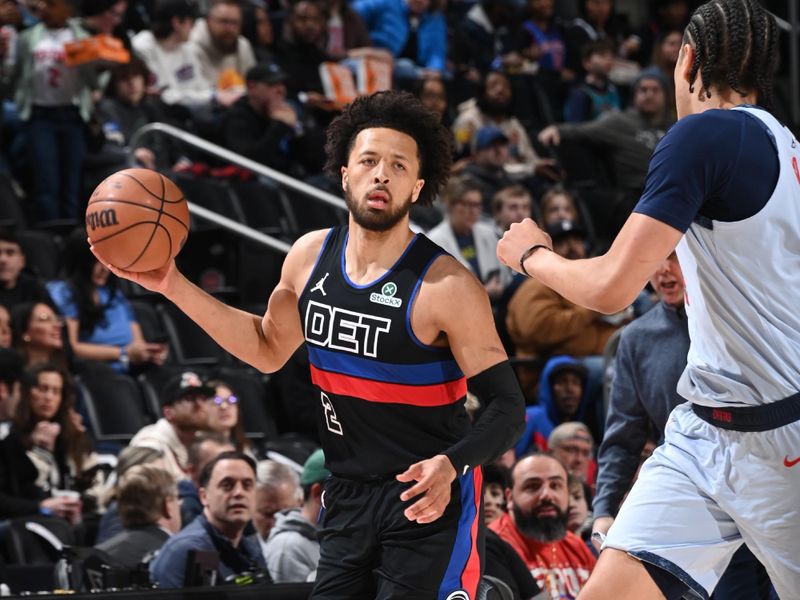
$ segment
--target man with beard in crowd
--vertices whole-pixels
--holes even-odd
[[[190,36],[190,46],[198,62],[203,78],[225,94],[217,93],[217,101],[227,106],[236,101],[245,92],[245,82],[244,77],[248,70],[256,64],[254,52],[249,41],[241,35],[242,21],[242,9],[237,0],[212,0],[205,19],[200,19],[195,23]]]
[[[532,454],[519,459],[512,470],[512,486],[508,496],[510,514],[504,514],[489,527],[515,549],[530,570],[540,587],[554,600],[575,598],[588,578],[597,560],[581,539],[567,529],[569,497],[567,469],[554,457],[542,454]]]
[[[508,78],[504,73],[492,71],[486,76],[481,93],[477,98],[468,101],[459,106],[459,113],[452,127],[458,145],[463,155],[475,150],[474,137],[481,128],[491,126],[499,128],[508,139],[510,156],[506,161],[506,170],[510,176],[518,179],[538,175],[553,181],[561,179],[554,160],[540,157],[536,154],[525,128],[512,111],[512,89]]]

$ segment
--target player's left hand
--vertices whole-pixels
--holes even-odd
[[[405,510],[404,515],[410,520],[422,524],[433,522],[442,515],[450,500],[451,492],[451,484],[457,474],[449,458],[443,455],[438,455],[411,465],[406,471],[396,476],[397,481],[408,482],[416,481],[417,483],[406,490],[399,496],[402,501],[407,501],[418,496],[423,495],[420,499]]]
[[[497,249],[497,256],[501,263],[521,273],[519,262],[522,255],[527,249],[536,244],[542,244],[552,250],[552,242],[549,235],[540,229],[532,219],[526,217],[522,222],[513,223],[498,244]]]

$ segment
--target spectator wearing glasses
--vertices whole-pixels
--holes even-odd
[[[25,364],[28,368],[47,363],[53,363],[63,367],[67,366],[67,358],[64,345],[63,334],[64,321],[49,302],[26,302],[18,305],[11,311],[11,319],[12,341],[13,346],[22,356]]]
[[[592,435],[588,427],[582,422],[573,421],[560,424],[550,433],[547,443],[551,454],[565,465],[570,475],[578,477],[593,488],[596,476],[597,468],[596,462],[593,458],[594,444]]]
[[[206,400],[207,423],[205,429],[211,431],[217,432],[223,435],[225,440],[234,446],[237,450],[250,453],[252,445],[245,435],[243,421],[238,397],[229,384],[221,380],[208,381],[208,386],[214,389],[214,395]]]
[[[491,225],[479,221],[483,206],[483,201],[480,184],[472,179],[464,177],[451,178],[443,194],[443,198],[447,209],[447,215],[444,221],[430,231],[428,237],[448,252],[471,271],[484,285],[489,296],[493,300],[499,298],[508,281],[501,281],[502,272],[496,254],[497,235]]]
[[[168,381],[161,394],[163,417],[154,424],[146,426],[139,431],[130,442],[130,446],[155,448],[164,452],[165,469],[177,480],[189,479],[190,475],[188,468],[189,462],[188,449],[198,431],[204,428],[207,422],[206,399],[214,394],[214,389],[210,387],[194,372],[186,371]]]

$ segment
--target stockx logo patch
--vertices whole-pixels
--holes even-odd
[[[382,287],[380,294],[374,292],[370,294],[369,300],[374,303],[396,308],[402,307],[402,299],[394,297],[397,292],[397,285],[392,282],[387,282]]]

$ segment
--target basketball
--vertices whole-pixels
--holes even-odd
[[[99,184],[90,197],[86,213],[86,230],[90,241],[99,256],[108,264],[127,271],[144,272],[160,268],[177,255],[186,241],[189,230],[189,214],[188,205],[181,191],[171,180],[157,172],[148,169],[134,168],[116,172]]]

